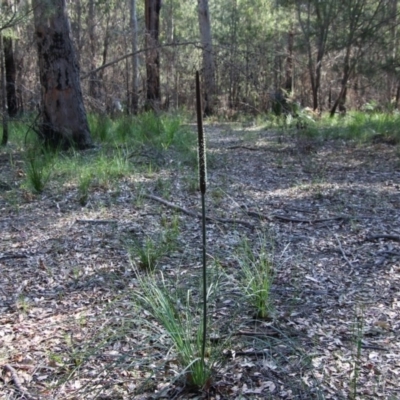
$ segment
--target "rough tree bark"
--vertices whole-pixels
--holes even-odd
[[[145,0],[145,13],[146,35],[146,46],[149,50],[146,53],[147,92],[146,108],[155,110],[156,111],[159,109],[161,97],[160,90],[160,58],[158,46],[159,46],[159,24],[161,4],[161,0]]]
[[[38,131],[39,135],[45,143],[54,147],[68,148],[73,146],[79,149],[91,147],[92,143],[84,105],[82,95],[79,77],[79,68],[70,33],[70,27],[65,0],[54,0],[50,3],[46,0],[32,0],[34,13],[35,33],[38,51],[41,92],[41,121]]]
[[[208,0],[198,0],[198,12],[201,42],[203,49],[203,67],[204,85],[205,107],[204,112],[207,116],[214,112],[215,100],[215,69],[213,53],[212,39],[210,17],[208,4]]]

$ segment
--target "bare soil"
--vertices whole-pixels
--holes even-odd
[[[175,216],[179,219],[179,247],[160,259],[157,268],[170,278],[177,277],[186,285],[197,289],[201,273],[201,225],[197,218],[144,196],[149,193],[192,212],[200,211],[199,191],[193,190],[196,173],[191,165],[177,165],[167,153],[159,169],[124,178],[112,185],[92,188],[86,206],[81,206],[75,185],[51,182],[42,194],[35,195],[19,186],[24,177],[24,159],[16,152],[11,163],[8,154],[0,154],[0,298],[0,399],[185,399],[194,398],[229,399],[349,399],[396,399],[400,398],[400,162],[398,147],[385,143],[361,144],[350,142],[319,140],[227,124],[206,126],[209,153],[207,199],[207,215],[226,220],[210,220],[207,225],[209,265],[218,265],[223,274],[215,301],[212,306],[213,328],[224,344],[222,362],[205,391],[191,391],[179,376],[180,370],[165,333],[156,323],[149,326],[150,316],[134,305],[131,293],[137,289],[135,273],[129,260],[127,243],[149,237],[157,240]],[[269,320],[259,321],[237,287],[240,271],[236,255],[239,244],[247,236],[256,248],[263,239],[274,256],[273,315]]]

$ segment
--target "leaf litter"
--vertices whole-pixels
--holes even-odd
[[[190,391],[183,382],[179,363],[161,326],[149,322],[151,316],[132,301],[132,291],[138,290],[130,259],[137,257],[133,244],[142,246],[146,237],[159,242],[174,221],[180,227],[174,243],[159,255],[156,268],[175,281],[177,287],[197,289],[200,275],[200,253],[199,196],[191,183],[197,176],[192,166],[181,166],[178,174],[173,163],[165,163],[156,171],[123,178],[111,188],[94,187],[84,208],[78,202],[77,189],[71,186],[47,188],[42,195],[33,195],[15,186],[16,202],[2,188],[0,226],[0,397],[6,399],[153,399],[160,398],[259,399],[341,398],[392,399],[399,397],[400,359],[400,242],[400,166],[396,148],[387,145],[329,141],[303,146],[291,134],[284,140],[274,132],[251,128],[245,132],[232,125],[206,125],[209,153],[207,204],[209,220],[208,225],[208,264],[218,266],[222,276],[212,308],[212,334],[215,341],[228,337],[210,387],[198,392]],[[247,237],[256,247],[261,237],[266,240],[274,258],[275,271],[272,289],[274,316],[269,320],[257,320],[239,290],[240,271],[235,255],[242,241]],[[2,177],[17,177],[14,167],[2,162]]]

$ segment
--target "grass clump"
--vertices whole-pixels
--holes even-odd
[[[124,116],[113,122],[110,128],[111,132],[106,136],[113,139],[116,144],[125,143],[132,145],[144,145],[156,148],[162,150],[167,150],[172,146],[181,151],[185,151],[194,145],[194,137],[188,129],[184,128],[182,118],[178,115],[163,114],[159,115],[153,112],[148,112],[135,116]]]
[[[213,361],[208,357],[209,362],[203,363],[201,359],[203,331],[202,325],[200,319],[200,313],[193,306],[192,292],[187,290],[183,299],[175,288],[167,282],[162,273],[156,276],[151,274],[146,274],[142,275],[137,271],[138,290],[134,292],[134,297],[152,316],[164,329],[172,344],[174,350],[176,351],[177,359],[182,369],[181,373],[188,385],[198,388],[203,388],[209,385],[211,377],[211,368]],[[211,349],[208,342],[208,348],[207,355],[210,356]]]
[[[78,200],[81,205],[84,206],[87,204],[89,196],[89,192],[93,178],[91,173],[83,173],[79,176],[78,183]]]
[[[152,271],[155,269],[158,262],[165,254],[163,247],[158,245],[153,239],[147,237],[142,244],[136,243],[131,251],[132,255],[135,255],[138,259],[139,264],[140,268],[148,271]]]
[[[116,185],[120,179],[130,175],[134,172],[134,166],[130,161],[122,149],[118,148],[113,150],[103,149],[90,153],[73,152],[73,154],[66,155],[62,155],[55,166],[55,173],[59,179],[65,182],[69,182],[76,186],[78,190],[78,197],[82,197],[82,202],[85,203],[85,197],[87,197],[90,188],[94,186],[107,189]]]
[[[177,219],[173,219],[171,222],[162,221],[162,224],[165,224],[165,230],[158,236],[160,237],[154,239],[147,236],[143,242],[134,241],[133,245],[129,246],[130,248],[129,252],[132,258],[136,260],[141,269],[148,271],[154,271],[161,259],[166,255],[176,250],[178,246],[179,224]]]
[[[106,142],[111,139],[112,127],[113,123],[111,119],[104,115],[100,115],[88,114],[88,121],[91,134],[94,140],[97,140],[101,142]]]
[[[262,319],[266,319],[272,316],[273,309],[271,297],[271,289],[274,275],[272,257],[267,251],[264,240],[260,240],[260,249],[254,250],[251,246],[248,239],[244,239],[237,254],[237,259],[241,269],[241,277],[239,285],[246,298],[256,312],[256,318]]]
[[[352,140],[363,143],[367,142],[371,142],[375,143],[380,142],[394,145],[400,143],[400,132],[398,129],[400,122],[400,113],[385,113],[370,111],[350,111],[347,115],[340,117],[330,118],[329,114],[322,114],[320,118],[311,118],[305,113],[300,113],[299,118],[303,124],[302,129],[298,130],[299,135],[315,138]]]
[[[56,153],[44,148],[40,149],[36,147],[32,147],[27,150],[26,155],[25,165],[25,169],[27,184],[34,192],[38,193],[42,193],[46,186],[49,181],[53,171],[53,168],[56,163],[58,158]]]

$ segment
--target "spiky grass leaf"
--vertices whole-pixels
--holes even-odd
[[[265,245],[261,239],[260,249],[253,249],[250,245],[249,241],[245,239],[240,247],[237,255],[237,259],[241,268],[242,277],[240,283],[240,288],[252,306],[256,311],[256,317],[263,319],[270,317],[272,312],[271,289],[274,275],[272,257],[267,251]]]
[[[176,291],[167,282],[162,273],[157,275],[147,274],[142,274],[136,269],[139,290],[134,292],[134,296],[153,317],[158,323],[162,325],[174,346],[188,383],[200,388],[204,386],[210,378],[211,370],[201,359],[202,341],[203,333],[201,324],[199,324],[199,320],[192,308],[191,293],[190,289],[186,293],[186,298],[183,305]]]

